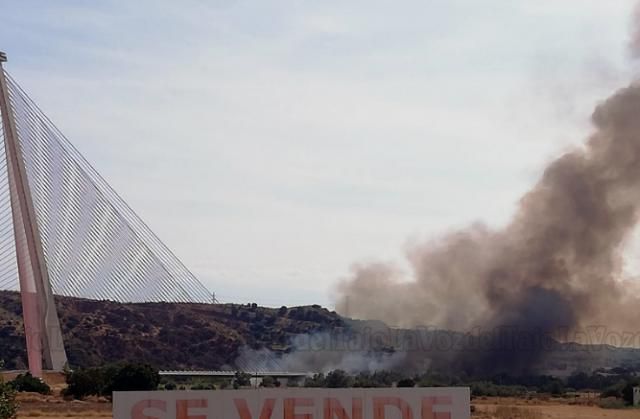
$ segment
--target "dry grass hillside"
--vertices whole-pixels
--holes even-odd
[[[233,363],[241,347],[245,345],[255,348],[265,347],[278,351],[286,350],[291,337],[298,334],[325,330],[343,326],[343,320],[336,314],[318,306],[272,309],[249,305],[170,304],[166,303],[128,304],[60,297],[57,302],[70,365],[75,366],[98,366],[106,363],[126,361],[144,361],[160,368],[200,368],[215,369]],[[8,369],[20,369],[25,367],[24,341],[19,293],[0,291],[0,359],[4,359]]]

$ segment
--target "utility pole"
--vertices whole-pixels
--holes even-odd
[[[0,112],[2,119],[14,233],[19,280],[29,367],[31,374],[37,377],[42,377],[43,367],[50,370],[62,371],[67,361],[57,312],[49,278],[36,216],[20,143],[14,114],[3,64],[7,61],[6,54],[0,52]]]

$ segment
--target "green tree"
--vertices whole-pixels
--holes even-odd
[[[108,395],[114,391],[149,391],[157,389],[160,381],[160,377],[157,370],[147,364],[126,364],[115,371],[112,378],[107,375],[107,380],[108,384],[106,390]]]
[[[374,377],[368,372],[362,372],[354,377],[354,382],[353,387],[362,388],[370,388],[383,387],[384,385],[378,381],[374,379]]]
[[[70,372],[66,374],[67,387],[64,391],[65,396],[71,396],[77,399],[82,399],[91,395],[105,396],[110,397],[113,391],[142,391],[157,390],[160,378],[157,370],[146,364],[124,364],[122,365],[115,365],[98,368],[79,369],[75,371]]]
[[[323,373],[318,373],[320,374],[316,374],[311,377],[306,377],[304,383],[304,387],[317,388],[325,387],[326,385],[326,379]]]
[[[345,371],[338,369],[328,373],[326,379],[326,387],[331,388],[348,388],[353,386],[353,381],[352,377],[348,375]]]
[[[234,378],[233,383],[233,387],[237,389],[237,388],[250,386],[251,384],[251,375],[247,373],[243,372],[237,371]]]
[[[90,395],[102,395],[106,386],[104,368],[89,368],[85,369],[81,368],[81,369],[66,372],[66,378],[67,388],[63,391],[63,395],[72,397],[81,400]]]

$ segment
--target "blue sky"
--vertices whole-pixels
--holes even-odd
[[[589,115],[595,103],[632,79],[633,65],[625,57],[633,0],[542,0],[300,1],[61,1],[3,0],[0,4],[0,48],[9,54],[8,70],[77,147],[190,268],[224,301],[255,301],[266,305],[329,304],[332,284],[349,274],[352,263],[381,260],[404,265],[404,250],[411,241],[430,239],[477,221],[497,227],[507,223],[520,197],[539,175],[549,159],[581,141],[589,133]],[[629,255],[640,255],[640,246],[630,246]]]

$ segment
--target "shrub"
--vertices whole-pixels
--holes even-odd
[[[110,377],[109,371],[107,368],[106,383],[107,381],[106,392],[108,395],[114,391],[147,391],[156,390],[160,381],[160,377],[157,370],[146,364],[126,364],[112,372],[114,376]]]
[[[266,388],[271,388],[275,387],[275,381],[274,377],[268,376],[263,377],[261,384],[260,385],[260,386]]]
[[[402,379],[397,383],[397,387],[404,388],[411,388],[415,387],[416,384],[414,380],[410,378],[404,378],[406,379]]]
[[[627,405],[632,405],[633,403],[633,388],[638,386],[639,382],[636,380],[631,380],[626,383],[622,390],[622,397],[624,401]]]
[[[325,383],[326,387],[331,388],[348,388],[353,386],[353,379],[343,370],[338,369],[328,373],[326,377],[326,381]]]
[[[102,395],[106,386],[105,379],[105,375],[103,369],[99,368],[90,368],[86,369],[80,369],[67,372],[66,377],[67,388],[63,391],[63,395],[72,397],[76,399],[83,399],[88,396],[93,395]]]
[[[397,373],[392,372],[388,371],[377,371],[372,374],[368,373],[362,373],[358,374],[355,378],[354,387],[373,388],[388,387],[392,387],[394,382],[398,382],[404,378],[406,378]]]
[[[191,386],[191,390],[215,390],[216,388],[214,384],[212,383],[202,382],[198,382]]]
[[[156,390],[160,381],[158,371],[145,364],[125,364],[117,366],[109,366],[98,368],[79,369],[75,371],[68,372],[66,376],[67,387],[63,392],[64,395],[73,397],[77,399],[82,399],[91,395],[110,397],[113,391],[143,391]]]
[[[359,388],[368,388],[383,387],[384,385],[375,379],[370,373],[366,372],[362,372],[354,377],[354,382],[353,386]]]
[[[8,385],[18,392],[27,392],[38,393],[46,395],[51,394],[51,388],[42,379],[32,376],[28,371],[26,374],[22,374],[18,375],[15,379],[9,382]]]
[[[0,419],[13,419],[17,418],[17,404],[15,400],[15,391],[9,386],[5,382],[0,382]]]
[[[557,396],[565,393],[565,386],[560,380],[556,379],[546,383],[539,389],[541,392],[548,393],[552,395]]]
[[[238,371],[235,375],[233,382],[233,387],[237,389],[237,388],[249,386],[251,385],[251,376],[250,374]]]
[[[602,399],[597,403],[600,408],[605,409],[622,409],[627,407],[627,406],[623,400],[616,398],[606,398]]]
[[[320,373],[316,374],[311,377],[306,377],[304,383],[304,387],[315,388],[325,387],[326,385],[326,380],[324,374]]]
[[[496,408],[494,413],[494,417],[498,419],[542,419],[543,417],[542,413],[538,410],[508,406],[500,406]]]
[[[601,393],[600,397],[603,398],[615,397],[616,398],[622,398],[623,396],[623,391],[625,387],[625,382],[620,382],[616,384],[608,387]]]
[[[17,404],[15,400],[15,390],[10,386],[5,383],[1,375],[0,376],[0,419],[13,419],[17,418]],[[3,368],[4,364],[1,360],[0,363],[0,370]]]
[[[485,381],[483,382],[474,382],[470,384],[471,392],[474,397],[482,397],[486,396],[493,397],[514,397],[523,396],[527,393],[527,389],[523,386],[518,386],[498,385]]]

